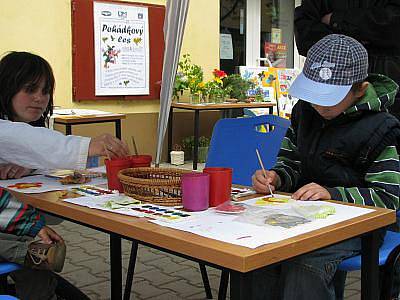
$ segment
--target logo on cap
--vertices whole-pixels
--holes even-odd
[[[332,73],[331,69],[325,67],[320,69],[319,74],[320,78],[324,80],[328,80],[332,77]]]

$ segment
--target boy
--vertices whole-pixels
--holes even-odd
[[[272,190],[279,190],[293,193],[293,198],[300,200],[319,200],[331,199],[347,202],[397,209],[399,205],[400,167],[396,146],[400,138],[400,123],[386,111],[388,107],[393,103],[398,87],[394,81],[382,75],[367,74],[368,64],[367,50],[355,39],[342,35],[331,34],[318,42],[309,50],[303,71],[291,86],[289,93],[293,96],[300,99],[292,110],[292,124],[282,144],[277,163],[264,177],[259,170],[253,176],[253,186],[257,192],[268,193],[268,183]],[[361,246],[360,238],[356,238],[295,258],[263,275],[271,278],[260,283],[261,292],[280,299],[336,299],[333,281],[337,267],[343,259],[358,254]],[[342,293],[345,286],[341,286],[338,291]]]

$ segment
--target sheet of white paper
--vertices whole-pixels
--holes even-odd
[[[89,183],[83,184],[73,184],[65,185],[61,184],[58,180],[54,178],[50,178],[43,175],[36,175],[34,176],[29,176],[18,179],[4,180],[0,180],[0,186],[12,190],[23,193],[41,193],[45,192],[61,190],[65,190],[69,188],[76,187],[83,185],[91,184],[92,185],[107,184],[107,178],[93,178]],[[27,185],[33,184],[33,187],[24,187],[20,185],[28,184]]]
[[[57,109],[53,111],[53,115],[61,115],[80,116],[97,115],[101,115],[112,114],[111,112],[102,111],[98,110],[80,109]]]
[[[353,218],[366,214],[373,211],[372,209],[362,208],[321,201],[302,201],[300,205],[328,205],[336,208],[336,213],[327,217],[326,219],[318,219],[311,222],[287,229],[277,226],[273,226],[267,225],[261,226],[235,221],[238,215],[224,215],[216,213],[214,210],[210,209],[204,212],[199,213],[196,219],[178,223],[163,223],[156,220],[151,222],[164,226],[197,234],[206,237],[225,242],[250,248],[255,248],[270,243],[276,242],[344,221]],[[264,209],[275,210],[289,209],[291,204],[283,204],[282,205],[270,206]],[[257,199],[252,199],[243,202],[253,206]]]
[[[233,58],[233,50],[232,35],[230,34],[220,34],[220,59],[227,59],[232,60]]]

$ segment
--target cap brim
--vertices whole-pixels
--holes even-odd
[[[311,80],[306,77],[302,71],[292,84],[289,90],[289,94],[294,97],[305,101],[314,104],[322,106],[333,106],[337,104],[343,100],[351,89],[352,85],[348,85],[344,86],[321,83]]]

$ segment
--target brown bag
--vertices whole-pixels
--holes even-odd
[[[39,240],[40,241],[35,241],[29,244],[27,254],[25,258],[25,266],[34,269],[48,270],[56,272],[61,272],[63,268],[66,254],[66,246],[64,242],[59,242],[50,244],[46,244]]]

